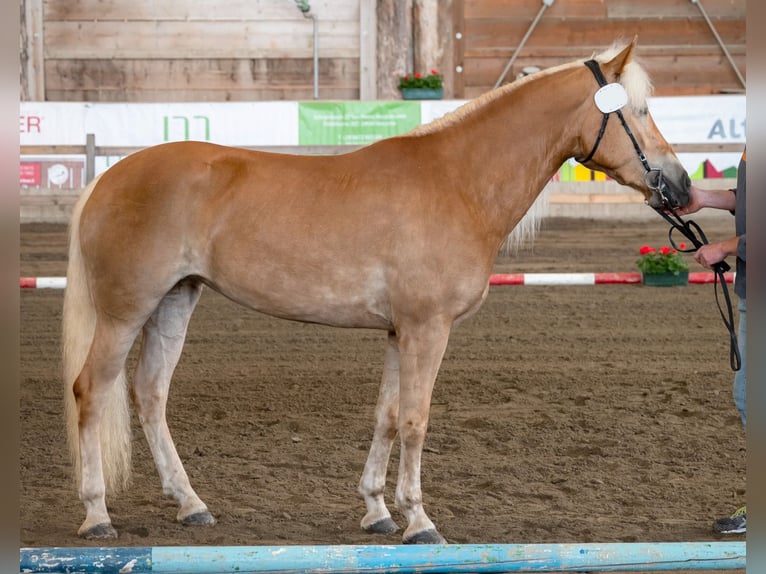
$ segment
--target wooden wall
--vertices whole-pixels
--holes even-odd
[[[682,95],[742,92],[743,88],[698,6],[688,0],[556,0],[545,9],[505,80],[513,80],[527,65],[545,68],[588,56],[593,52],[609,46],[617,39],[629,40],[638,35],[639,56],[654,81],[656,95]],[[455,62],[463,71],[456,77],[454,96],[472,98],[493,87],[544,5],[540,0],[453,0],[455,4],[455,31],[463,37],[455,45]],[[745,78],[745,0],[698,0],[729,51],[741,75]]]
[[[44,99],[54,101],[219,101],[313,99],[313,22],[303,15],[293,0],[133,0],[22,0],[29,5],[42,4],[44,66],[39,84],[44,84]],[[318,18],[320,96],[325,99],[355,99],[359,97],[359,0],[311,0],[311,13]]]
[[[72,101],[205,101],[308,100],[313,98],[313,22],[303,16],[293,0],[21,0],[21,97],[25,100]],[[472,98],[492,88],[544,5],[543,0],[310,0],[311,11],[319,22],[319,99],[398,99],[397,75],[437,68],[445,75],[445,98]],[[743,92],[742,85],[697,6],[702,5],[731,54],[741,76],[745,76],[745,0],[626,0],[551,0],[505,78],[511,81],[526,66],[548,67],[587,56],[619,39],[629,39],[638,34],[639,56],[652,76],[657,96]]]

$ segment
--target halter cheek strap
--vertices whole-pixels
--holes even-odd
[[[622,125],[631,141],[638,156],[647,173],[654,171],[650,166],[634,135],[630,129],[620,109],[618,109],[613,112],[604,112],[600,129],[593,147],[588,155],[583,159],[574,158],[579,162],[584,164],[592,159],[603,137],[611,113],[616,113]],[[592,59],[585,62],[585,64],[591,71],[600,87],[606,86],[607,82],[603,74],[597,61]]]

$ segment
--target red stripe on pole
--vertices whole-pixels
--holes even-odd
[[[636,284],[642,282],[642,277],[640,273],[595,273],[595,284]]]
[[[694,272],[689,274],[689,283],[698,284],[702,284],[711,283],[715,282],[716,276],[714,273],[704,272]],[[734,273],[724,273],[725,282],[732,283],[734,280]]]
[[[490,285],[524,285],[524,274],[493,274],[490,278]]]
[[[36,288],[37,286],[37,282],[35,277],[23,277],[21,278],[20,279],[20,288]]]

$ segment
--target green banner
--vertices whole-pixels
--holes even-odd
[[[362,145],[403,133],[420,125],[421,121],[421,110],[419,102],[405,101],[381,102],[299,102],[299,145]]]

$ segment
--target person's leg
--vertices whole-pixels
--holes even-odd
[[[746,303],[745,299],[740,299],[738,307],[739,311],[739,318],[737,338],[741,362],[740,368],[735,374],[733,388],[734,403],[740,415],[744,428],[746,429],[746,317]],[[716,533],[727,534],[737,534],[746,533],[746,506],[742,506],[729,517],[719,519],[714,522],[713,529]]]

